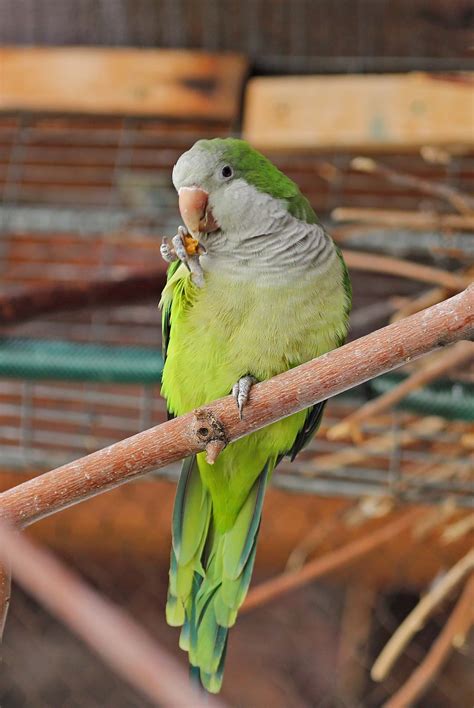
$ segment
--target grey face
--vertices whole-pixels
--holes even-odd
[[[328,259],[332,252],[329,240],[322,227],[299,220],[290,214],[286,200],[275,198],[248,183],[240,169],[235,170],[228,152],[213,141],[200,141],[180,157],[173,170],[173,183],[179,194],[179,204],[183,220],[192,234],[204,245],[206,252],[200,259],[204,271],[217,270],[244,281],[281,283],[293,278],[311,276],[327,265]]]
[[[174,167],[172,175],[173,183],[177,191],[184,187],[196,186],[204,190],[209,193],[214,192],[229,181],[232,175],[223,169],[230,166],[225,162],[221,150],[208,148],[205,141],[198,141],[194,146],[180,157]]]
[[[270,234],[276,230],[276,221],[287,215],[286,204],[259,191],[234,173],[234,168],[230,161],[225,158],[224,151],[214,146],[210,147],[208,141],[199,141],[188,151],[181,156],[174,167],[172,176],[174,185],[180,195],[180,209],[182,200],[188,200],[189,195],[184,195],[186,191],[195,189],[206,194],[208,215],[211,214],[219,228],[219,240],[216,233],[201,234],[200,238],[208,248],[214,240],[216,248],[220,244],[224,247],[222,236],[224,236],[227,247],[241,243],[257,235]],[[195,224],[199,221],[196,216]]]

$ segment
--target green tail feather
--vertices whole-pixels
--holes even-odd
[[[238,610],[245,598],[251,578],[265,490],[271,469],[270,463],[266,465],[254,484],[232,528],[225,532],[218,532],[212,521],[212,502],[209,494],[202,484],[196,460],[194,456],[184,462],[176,498],[173,519],[173,543],[171,555],[169,593],[166,612],[168,624],[182,627],[179,646],[188,652],[191,665],[200,671],[201,682],[207,690],[214,693],[219,691],[222,681],[229,628],[235,623]]]

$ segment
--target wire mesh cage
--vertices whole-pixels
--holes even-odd
[[[132,268],[140,268],[159,260],[160,237],[175,230],[178,218],[170,171],[179,154],[199,137],[225,131],[225,125],[171,125],[167,122],[63,117],[54,119],[32,115],[2,119],[5,165],[2,211],[2,281],[7,284],[79,283],[105,275],[119,277]],[[4,380],[2,401],[2,453],[6,462],[24,467],[34,464],[47,468],[106,445],[164,419],[164,405],[158,394],[161,362],[158,299],[155,293],[141,303],[89,308],[76,313],[59,313],[4,329],[5,335],[16,335],[10,352],[4,344],[3,359],[4,372],[11,361],[12,373],[21,371],[21,349],[37,339],[48,347],[42,355],[52,360],[55,341],[57,353],[53,369],[66,360],[65,377],[74,381],[48,381],[53,374],[38,367],[32,373],[32,351],[28,350],[24,375],[29,380]],[[437,454],[438,430],[423,432],[423,421],[396,412],[370,431],[381,450],[366,453],[380,462],[371,474],[348,460],[347,478],[334,468],[327,478],[321,457],[342,451],[351,445],[317,439],[305,458],[280,472],[281,483],[291,487],[355,495],[381,485],[378,493],[394,492],[393,477],[411,469],[410,486],[420,484],[424,495],[423,479],[416,480],[416,459],[420,466],[449,464],[450,447],[447,455]],[[351,154],[306,157],[275,154],[279,166],[299,183],[324,219],[339,204],[378,204],[408,209],[420,198],[410,190],[381,184],[379,179],[358,175],[350,168]],[[401,280],[380,282],[377,277],[356,274],[352,337],[387,319],[390,309],[386,295],[395,288],[399,296],[416,292],[416,285]],[[457,158],[456,165],[429,166],[421,158],[405,154],[384,162],[430,179],[468,190],[470,156]],[[121,355],[130,357],[120,386],[108,382],[114,375],[115,360],[110,358],[108,349],[91,351],[93,366],[79,364],[89,350],[59,351],[60,340],[81,344],[122,345]],[[329,426],[371,393],[361,390],[357,399],[331,404]],[[469,420],[472,390],[469,381],[457,383],[458,417],[464,400]],[[427,253],[416,241],[418,233],[408,231],[403,246],[398,242],[398,253]],[[438,255],[438,263],[453,259],[452,234],[435,234],[451,253]],[[458,261],[468,257],[471,241],[468,233],[457,252]],[[351,245],[368,242],[363,229],[351,233]],[[434,393],[424,407],[418,401],[418,411],[437,412]],[[404,445],[402,432],[408,419],[414,432]],[[457,440],[467,431],[470,422],[459,420]],[[94,373],[101,355],[106,359],[101,373]],[[376,440],[387,429],[391,443]],[[425,449],[417,453],[411,450],[426,440]],[[459,489],[469,495],[469,481],[463,486],[461,481]],[[459,462],[460,470],[469,468],[469,460]],[[454,449],[456,442],[453,423],[450,427]],[[330,168],[337,174],[325,179]],[[35,371],[43,380],[34,380]],[[404,485],[399,479],[400,494]]]
[[[33,286],[51,282],[78,282],[107,273],[119,274],[160,260],[158,250],[161,235],[173,233],[178,217],[170,173],[177,156],[199,136],[225,132],[225,126],[183,125],[173,127],[165,122],[64,117],[54,118],[28,116],[3,118],[4,173],[2,213],[3,253],[1,265],[3,282]],[[23,339],[105,344],[142,347],[129,353],[144,384],[134,383],[129,369],[121,386],[96,382],[13,380],[4,382],[2,441],[4,459],[27,467],[41,460],[46,467],[96,449],[163,419],[164,406],[158,395],[160,335],[156,293],[142,303],[90,308],[73,315],[67,312],[31,321],[4,331],[16,335],[21,349]],[[418,198],[411,190],[380,184],[380,180],[355,173],[350,167],[350,154],[317,156],[274,155],[277,161],[301,186],[323,217],[339,204],[378,204],[411,208]],[[406,155],[384,160],[395,167],[470,191],[470,156],[461,156],[447,166],[427,165],[421,157]],[[365,275],[363,285],[355,280],[354,336],[367,329],[367,316],[375,315],[377,324],[386,319],[383,302],[394,283]],[[379,483],[393,465],[387,458],[403,459],[403,442],[382,451]],[[88,366],[75,361],[65,378],[95,377]],[[385,420],[378,430],[403,429],[403,416],[395,413],[393,421]],[[420,243],[399,238],[398,252],[421,251]],[[317,440],[313,452],[332,453],[342,446]],[[459,261],[469,256],[470,235],[460,235]],[[439,234],[438,241],[449,244],[450,256],[439,254],[438,261],[452,259],[452,234]],[[399,280],[395,283],[400,295],[413,293],[413,285]],[[107,349],[103,352],[110,370],[102,373],[106,380],[113,376],[113,362]],[[18,369],[20,364],[17,347],[10,353],[4,349],[4,368],[8,354]],[[450,460],[439,455],[425,460],[425,464],[447,464]],[[56,355],[71,362],[81,349]],[[360,243],[364,229],[351,235],[351,243]],[[294,466],[286,485],[296,484],[297,474]],[[334,417],[340,417],[345,408],[334,404]],[[320,176],[331,168],[337,173],[328,180]],[[153,366],[147,379],[147,349]],[[469,399],[470,390],[462,394],[458,387],[458,398]],[[357,472],[353,473],[354,492],[357,496]],[[96,369],[100,351],[92,351]],[[55,356],[50,344],[44,358]],[[324,488],[322,481],[313,482],[315,490]],[[303,460],[297,467],[304,471],[308,463]],[[409,449],[402,464],[409,466]],[[331,484],[343,486],[333,475]],[[434,454],[426,444],[424,455]],[[365,472],[373,482],[377,475]],[[320,464],[314,477],[324,470]],[[301,482],[309,490],[309,480]],[[432,396],[431,411],[436,412]]]
[[[472,505],[472,456],[465,444],[473,424],[460,410],[472,400],[472,379],[466,371],[445,384],[450,406],[457,402],[454,420],[437,416],[434,394],[426,401],[411,400],[412,410],[392,411],[364,425],[365,445],[355,447],[351,439],[331,441],[325,433],[383,387],[383,379],[329,404],[320,434],[297,462],[280,466],[273,483],[286,494],[274,501],[272,511],[287,529],[298,513],[307,521],[284,545],[275,525],[266,526],[258,573],[263,577],[289,558],[298,568],[304,558],[331,549],[337,528],[352,535],[407,502],[433,503],[435,535],[429,528],[402,561],[396,552],[359,569],[377,578],[354,588],[352,576],[299,591],[296,606],[284,599],[254,618],[243,617],[233,639],[226,698],[238,703],[240,676],[245,673],[247,705],[378,705],[404,682],[445,620],[447,609],[436,615],[413,646],[396,674],[378,686],[367,675],[376,652],[416,600],[418,588],[465,549],[469,536],[462,533],[463,509]],[[68,284],[117,273],[157,260],[160,236],[174,232],[177,216],[169,171],[178,154],[211,127],[164,128],[161,124],[128,120],[113,124],[73,118],[10,117],[4,121],[8,163],[4,181],[2,274],[5,283],[34,287],[57,282]],[[1,453],[5,487],[24,478],[25,474],[53,468],[165,420],[166,411],[158,390],[161,367],[158,298],[156,292],[138,302],[53,314],[3,329],[8,341],[20,343],[9,354],[16,378],[3,378],[1,400]],[[126,607],[174,650],[175,638],[160,616],[166,589],[166,553],[173,486],[154,477],[144,490],[134,484],[122,495],[75,518],[64,515],[39,525],[39,534],[83,572],[99,589]],[[71,635],[16,589],[6,634],[5,674],[1,691],[3,705],[147,705],[111,673],[105,672]],[[338,204],[382,203],[407,208],[414,204],[414,195],[365,179],[359,184],[349,168],[350,156],[296,157],[276,155],[283,169],[305,186],[319,212],[325,216]],[[421,288],[401,278],[388,283],[366,273],[355,280],[354,336],[384,322],[392,310],[387,295],[395,288],[399,296],[413,296]],[[466,674],[469,655],[456,655],[427,699],[430,705],[464,705],[470,688],[459,685],[455,677]],[[65,381],[53,380],[38,360],[33,371],[30,355],[23,379],[17,376],[30,342],[45,345],[49,369],[55,346],[106,346],[105,352],[92,351],[93,367],[78,349],[59,353],[54,366],[65,366]],[[390,162],[414,173],[416,164],[425,175],[465,188],[470,157],[459,158],[457,169],[427,166],[420,157],[392,158]],[[460,537],[443,545],[442,532],[461,523]],[[328,181],[319,176],[327,164],[338,165],[337,179]],[[258,638],[274,632],[281,638],[273,650]],[[416,234],[410,233],[402,251],[413,253]],[[121,378],[109,382],[112,367],[126,368]],[[175,481],[178,466],[159,473]],[[414,573],[420,554],[426,556],[422,573]],[[370,617],[365,630],[356,631],[363,616]],[[276,559],[273,547],[277,537],[282,549]],[[121,351],[119,364],[107,348]],[[292,508],[288,522],[284,521],[283,508]],[[318,656],[316,673],[308,656]],[[451,237],[440,233],[435,236],[442,241]],[[436,262],[447,262],[445,253]]]
[[[10,111],[0,114],[0,279],[9,296],[23,297],[23,317],[5,315],[0,335],[0,483],[3,489],[164,421],[167,413],[159,392],[162,363],[158,301],[164,273],[159,254],[160,239],[175,233],[179,217],[170,172],[178,156],[199,138],[241,134],[238,99],[227,118],[81,114],[56,111]],[[474,373],[468,359],[447,369],[444,379],[406,396],[401,405],[364,421],[356,432],[333,437],[330,432],[369,401],[421,370],[413,366],[400,375],[383,376],[329,402],[319,435],[294,463],[284,462],[276,471],[266,505],[256,569],[257,583],[284,569],[291,574],[351,543],[374,538],[385,525],[417,512],[403,530],[326,578],[262,607],[246,610],[233,632],[223,696],[231,705],[320,706],[380,706],[401,687],[444,628],[455,602],[450,594],[403,655],[394,672],[379,684],[370,679],[370,669],[382,646],[418,601],[472,545]],[[41,14],[35,2],[0,0],[0,36],[5,43],[126,45],[194,48],[245,52],[257,73],[471,69],[473,61],[462,49],[472,13],[468,3],[386,2],[208,2],[74,2],[74,23],[70,23],[71,3],[44,0]],[[30,531],[77,568],[92,585],[125,608],[177,655],[177,635],[163,620],[170,538],[169,524],[178,464],[46,519]],[[268,150],[270,158],[299,185],[329,229],[344,247],[404,258],[466,277],[472,272],[472,229],[387,227],[339,223],[335,208],[378,208],[446,215],[452,210],[441,198],[354,168],[359,151],[333,148],[322,151]],[[67,631],[15,586],[5,638],[0,684],[0,702],[7,708],[23,706],[146,706],[147,701],[104,667]],[[426,294],[427,285],[409,278],[353,269],[354,301],[352,339],[387,323],[389,318]],[[422,151],[405,150],[370,155],[391,170],[468,194],[473,192],[474,156],[469,145],[448,152],[428,146]],[[469,706],[474,688],[468,668],[473,656],[466,633],[461,650],[453,654],[419,706]],[[233,87],[240,95],[244,74],[242,67]],[[72,292],[82,293],[82,308],[72,303]],[[194,86],[203,101],[210,86]]]
[[[289,3],[284,0],[230,0],[197,2],[193,0],[1,0],[0,38],[3,44],[89,45],[192,48],[213,51],[239,51],[248,55],[258,72],[298,73],[429,70],[433,71],[472,70],[472,58],[468,51],[473,20],[471,3],[467,0],[397,0],[295,0]]]

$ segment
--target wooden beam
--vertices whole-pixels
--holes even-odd
[[[361,573],[368,585],[386,589],[396,583],[413,587],[425,587],[440,570],[453,564],[471,548],[469,533],[441,546],[440,539],[452,519],[441,519],[424,537],[416,537],[410,529],[388,541],[374,550],[352,558],[351,563],[327,566],[328,555],[354,542],[359,542],[368,534],[372,537],[378,530],[402,517],[407,511],[406,507],[397,508],[387,516],[366,519],[356,526],[346,521],[354,500],[322,497],[301,492],[285,492],[271,485],[266,494],[264,516],[259,539],[258,572],[262,577],[274,577],[281,573],[290,554],[318,525],[333,522],[331,532],[321,543],[308,562],[316,558],[325,559],[318,569],[340,582],[350,582]],[[30,527],[28,534],[64,557],[87,558],[88,562],[100,565],[120,563],[125,545],[139,566],[149,563],[164,570],[164,576],[168,569],[171,538],[171,519],[176,483],[157,477],[153,477],[122,486],[89,500],[86,504],[77,504]],[[32,473],[0,470],[0,492],[32,479]],[[434,508],[416,506],[421,519],[434,517]],[[468,519],[468,511],[458,513],[456,518]]]
[[[371,150],[418,149],[423,145],[464,146],[471,149],[474,145],[474,134],[472,127],[474,92],[474,73],[468,73],[439,76],[416,72],[405,74],[383,75],[355,75],[254,78],[248,83],[245,102],[244,137],[261,149],[326,149]]]
[[[125,483],[138,475],[147,473],[206,449],[209,461],[210,447],[219,442],[222,446],[375,377],[392,370],[437,348],[474,335],[474,283],[463,292],[437,305],[345,345],[318,358],[255,385],[243,418],[239,417],[235,402],[230,395],[194,411],[168,421],[54,470],[0,495],[0,516],[23,527],[69,506]]]
[[[241,87],[247,68],[247,61],[241,54],[212,54],[181,50],[125,49],[78,47],[54,48],[0,48],[1,89],[0,94],[0,110],[26,110],[31,111],[134,115],[155,115],[183,119],[198,118],[216,121],[233,121],[238,115]]]

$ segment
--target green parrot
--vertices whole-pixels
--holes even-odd
[[[340,346],[346,339],[351,301],[350,279],[340,251],[326,232],[297,185],[245,141],[233,138],[200,140],[179,158],[173,170],[173,182],[179,196],[179,208],[186,228],[181,227],[171,243],[165,240],[160,251],[170,264],[161,302],[164,358],[162,389],[170,416],[181,415],[232,392],[242,416],[251,391],[251,386]],[[188,652],[192,672],[209,692],[218,692],[221,686],[229,628],[233,626],[250,584],[266,487],[277,464],[286,454],[292,459],[308,443],[320,424],[324,402],[229,444],[211,466],[202,452],[184,460],[177,491],[172,522],[172,546],[166,614],[169,625],[181,626],[180,647]],[[190,257],[185,239],[190,235],[199,242],[197,252]]]

